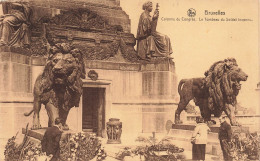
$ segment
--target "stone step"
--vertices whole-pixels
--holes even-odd
[[[168,134],[168,136],[172,138],[172,141],[171,141],[173,144],[183,148],[190,151],[192,150],[192,145],[190,141],[193,131],[191,130],[173,129],[171,129]],[[220,152],[221,154],[221,149],[218,138],[218,133],[216,133],[210,132],[208,135],[208,142],[206,146],[206,154],[215,155],[219,155]]]
[[[194,130],[196,126],[195,124],[172,124],[172,129],[177,129],[190,130]],[[218,133],[219,131],[219,126],[210,126],[210,129],[212,133]]]
[[[45,126],[45,128],[34,130],[28,130],[28,136],[38,140],[42,140],[44,134],[47,128]],[[64,130],[62,134],[62,139],[66,138],[68,134],[72,134],[79,133],[71,130],[66,130],[66,131]],[[94,132],[90,130],[93,130],[91,129],[86,129],[88,130],[83,132],[86,133],[91,134]],[[25,134],[26,130],[24,127],[22,130],[22,134]]]

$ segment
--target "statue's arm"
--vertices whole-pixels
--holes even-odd
[[[152,20],[153,18],[153,20],[157,20],[159,17],[159,10],[155,10],[154,13]]]
[[[147,36],[151,35],[151,24],[149,19],[148,18],[144,18],[146,19],[143,19],[143,25],[142,25],[145,35],[143,36]]]

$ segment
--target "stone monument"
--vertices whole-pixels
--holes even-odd
[[[85,66],[81,65],[77,65],[76,69],[81,71],[82,75],[78,75],[74,73],[69,73],[78,78],[68,89],[78,94],[71,94],[65,95],[63,107],[64,113],[64,121],[63,125],[66,130],[69,126],[71,130],[92,132],[97,134],[97,136],[106,137],[106,123],[111,118],[118,118],[125,125],[121,136],[132,133],[137,134],[141,132],[163,132],[166,121],[172,118],[171,114],[176,106],[177,86],[175,70],[175,63],[168,57],[157,57],[149,61],[141,59],[136,50],[135,51],[136,40],[134,36],[130,31],[130,21],[129,16],[121,9],[119,0],[102,0],[98,1],[86,0],[66,0],[62,1],[58,0],[47,1],[39,0],[25,0],[27,1],[19,4],[30,7],[30,21],[23,22],[23,28],[27,24],[29,43],[23,43],[25,39],[18,39],[21,41],[20,45],[7,43],[3,43],[0,49],[0,70],[3,76],[0,81],[0,115],[2,120],[9,120],[7,127],[1,120],[1,138],[9,138],[29,122],[34,122],[31,126],[35,129],[41,128],[38,119],[38,108],[36,108],[36,113],[33,121],[31,117],[23,117],[24,112],[31,111],[35,103],[42,103],[48,105],[48,99],[55,95],[55,89],[47,87],[45,91],[39,94],[41,100],[34,100],[33,91],[38,76],[48,69],[44,65],[57,60],[52,60],[51,57],[57,54],[61,56],[63,62],[69,55],[74,59],[78,59],[76,53],[80,52]],[[49,107],[41,109],[41,126],[45,127],[52,124],[53,117],[57,117],[57,114],[50,117],[50,122],[47,113]],[[62,74],[57,74],[53,80],[55,85],[63,83]],[[5,2],[1,2],[5,14],[9,9],[5,7]],[[77,87],[82,87],[82,91],[76,92]],[[71,49],[67,50],[67,45],[71,47],[78,50]],[[67,101],[74,97],[78,97],[73,101]],[[74,82],[69,77],[67,82]],[[43,131],[41,130],[30,130],[32,132]],[[70,108],[74,106],[79,106],[79,108]],[[57,104],[54,100],[53,105]]]

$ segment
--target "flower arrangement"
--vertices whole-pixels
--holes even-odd
[[[96,156],[97,156],[97,161],[101,161],[105,159],[106,158],[106,154],[104,148],[101,148],[101,144],[98,138],[94,135],[93,134],[75,133],[76,134],[68,135],[66,139],[61,140],[60,145],[60,160],[63,161],[88,161],[92,159]],[[16,143],[16,136],[14,136],[8,140],[8,142],[5,147],[5,153],[4,151],[5,159],[7,161],[36,161],[43,158],[48,160],[51,158],[47,156],[46,155],[46,154],[42,152],[41,144],[37,144],[31,141],[27,135],[25,135],[23,142],[20,144]]]
[[[126,147],[121,151],[120,151],[117,153],[115,158],[119,160],[124,160],[125,156],[132,156],[132,152],[130,147]]]
[[[19,160],[20,152],[18,148],[18,145],[15,143],[16,137],[18,135],[11,137],[13,138],[8,139],[8,141],[5,147],[5,151],[4,152],[5,158],[7,161],[12,160],[17,161],[15,160]]]
[[[142,142],[146,143],[146,145],[137,147],[133,152],[138,155],[143,155],[147,161],[174,161],[178,159],[183,159],[183,156],[179,154],[185,151],[184,150],[183,148],[180,148],[170,143],[171,137],[166,137],[159,141],[154,137],[145,138],[143,137],[138,137],[136,141]],[[161,154],[159,153],[163,151],[167,152]]]
[[[101,144],[98,138],[93,134],[75,133],[76,134],[68,135],[68,138],[62,141],[61,144],[61,155],[60,159],[64,161],[87,161],[93,159],[96,155],[100,154],[98,152],[102,150],[104,153],[104,149],[101,148]],[[97,160],[100,161],[99,159],[101,158],[97,157]]]
[[[105,159],[107,156],[106,151],[105,153],[104,147],[101,147],[98,151],[97,157],[97,161],[101,161],[105,160]]]
[[[230,149],[230,154],[233,158],[235,160],[258,160],[260,156],[260,136],[256,133],[235,133],[231,142]]]
[[[140,160],[143,157],[147,161],[176,161],[180,159],[184,159],[184,156],[180,155],[184,150],[183,148],[180,148],[170,143],[170,141],[171,137],[167,137],[158,142],[158,140],[154,137],[144,138],[146,137],[138,137],[136,140],[136,141],[145,143],[143,144],[145,145],[138,146],[134,148],[126,147],[116,155],[116,158],[120,160],[124,160],[124,157],[127,156],[137,155],[140,156]]]
[[[30,141],[23,141],[23,143],[22,144],[18,144],[15,142],[16,138],[16,136],[14,136],[8,140],[8,142],[5,147],[5,153],[4,151],[5,159],[7,161],[22,161],[20,160],[27,161],[36,161],[40,157],[49,158],[44,154],[46,153],[42,153],[41,146],[40,144],[36,145],[36,144]]]

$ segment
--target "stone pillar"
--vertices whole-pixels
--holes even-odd
[[[0,47],[0,72],[1,76],[0,81],[0,114],[1,118],[0,125],[0,131],[4,132],[0,136],[3,137],[9,137],[15,135],[16,133],[21,127],[26,126],[26,122],[29,122],[29,118],[23,116],[23,113],[28,111],[32,109],[32,102],[33,98],[32,96],[31,65],[31,58],[24,54],[20,54],[11,50],[11,48],[7,47]]]
[[[122,122],[118,121],[120,120],[116,118],[112,118],[108,120],[110,121],[108,122],[107,123],[107,133],[108,139],[107,143],[110,144],[120,144],[121,142],[122,125]]]
[[[31,76],[31,58],[28,56],[14,52],[11,52],[9,48],[3,49],[5,48],[0,48],[0,71],[1,75],[0,82],[0,102],[31,102],[32,85]]]
[[[177,96],[177,76],[175,72],[175,65],[173,61],[166,59],[156,62],[152,62],[145,63],[141,65],[142,75],[142,124],[142,128],[143,132],[166,132],[165,126],[167,121],[170,120],[174,121],[174,113],[177,107],[177,103],[175,100]]]
[[[27,52],[28,51],[24,50],[25,53],[19,53],[12,48],[4,46],[0,46],[0,51],[0,103],[0,160],[4,157],[2,156],[4,149],[4,147],[8,139],[13,136],[18,132],[19,136],[21,133],[21,128],[26,126],[27,122],[31,122],[32,117],[24,117],[23,113],[31,110],[32,108],[33,95],[32,94],[32,82],[31,77],[32,73],[31,64],[31,60],[30,56],[27,56]],[[19,52],[23,52],[22,48]]]

